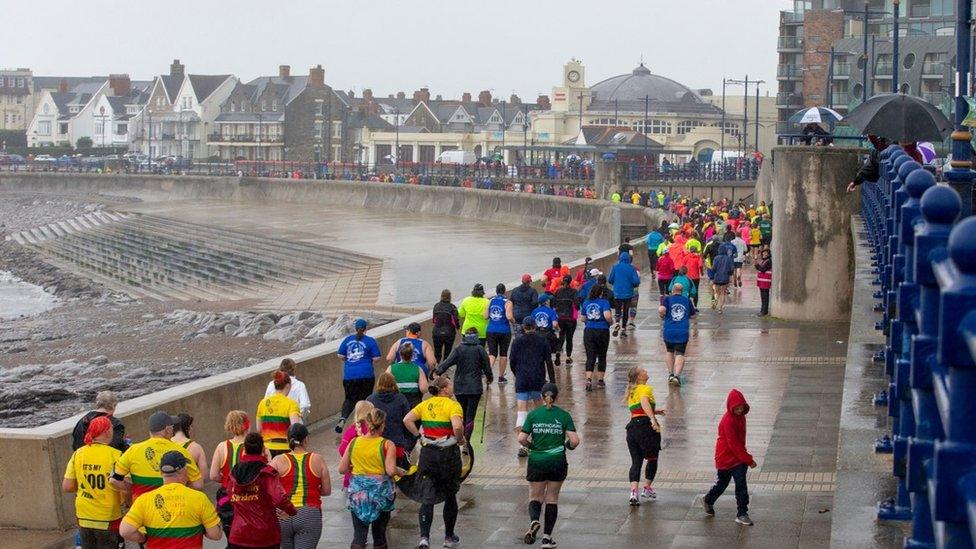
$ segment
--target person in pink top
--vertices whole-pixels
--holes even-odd
[[[661,298],[669,294],[668,287],[676,271],[671,255],[668,253],[668,249],[665,249],[665,251],[658,260],[657,270],[658,276],[658,281]],[[674,247],[673,243],[670,247]]]
[[[342,435],[341,441],[338,447],[338,452],[341,458],[352,441],[359,436],[365,436],[369,433],[366,418],[370,411],[374,409],[373,404],[365,399],[356,403],[353,413],[353,420],[345,429]],[[351,479],[352,473],[346,473],[343,478],[343,490],[347,490]]]

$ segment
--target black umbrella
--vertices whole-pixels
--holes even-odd
[[[877,95],[869,99],[854,109],[844,118],[843,122],[860,130],[862,134],[878,135],[897,142],[942,141],[946,133],[950,131],[952,126],[948,119],[937,107],[918,97],[898,93]]]

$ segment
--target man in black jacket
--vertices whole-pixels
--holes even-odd
[[[96,395],[95,404],[95,409],[87,413],[77,422],[72,434],[72,451],[84,446],[84,438],[90,422],[97,417],[108,416],[113,426],[113,437],[110,446],[124,453],[128,448],[129,444],[125,441],[125,427],[114,415],[118,400],[112,391],[101,391]]]
[[[532,278],[529,274],[522,275],[522,283],[511,291],[509,298],[513,305],[513,316],[517,322],[522,319],[531,314],[538,304],[538,299],[539,295],[536,289],[531,286]],[[521,333],[520,327],[516,325],[516,332]]]
[[[509,362],[512,373],[516,376],[515,385],[517,404],[517,419],[515,429],[521,429],[529,412],[529,404],[534,408],[541,404],[541,390],[548,376],[550,382],[555,383],[555,375],[549,341],[536,333],[535,319],[530,315],[525,317],[522,323],[523,333],[515,338],[509,351]],[[520,446],[518,457],[528,456],[527,450]]]
[[[454,386],[454,394],[463,411],[463,419],[466,437],[470,439],[478,406],[484,390],[482,378],[490,385],[494,379],[487,352],[480,342],[477,329],[472,327],[463,336],[461,344],[454,348],[449,355],[434,372],[438,376],[443,375],[450,367],[455,367],[453,380]]]

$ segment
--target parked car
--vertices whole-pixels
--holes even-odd
[[[53,164],[57,162],[57,159],[50,155],[46,154],[42,154],[34,157],[33,160],[34,163],[40,163]]]
[[[21,165],[25,163],[24,157],[19,155],[13,154],[0,154],[0,165]]]

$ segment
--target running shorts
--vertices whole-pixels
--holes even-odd
[[[733,263],[735,268],[739,269],[742,268],[744,263],[739,261],[734,261]]]
[[[516,399],[519,401],[534,401],[541,400],[542,396],[540,391],[530,391],[526,392],[516,392]]]
[[[488,355],[496,357],[507,357],[508,351],[512,338],[512,333],[492,332],[487,332],[487,339]]]
[[[639,448],[643,457],[648,458],[657,457],[661,449],[661,434],[653,429],[650,419],[644,415],[631,420],[626,427],[626,435],[628,443],[634,445]]]
[[[706,270],[707,279],[712,280],[714,276],[714,269],[709,268],[709,269]]]
[[[568,472],[568,464],[565,460],[560,463],[543,467],[534,464],[529,462],[526,469],[526,480],[529,482],[562,482],[567,478]]]
[[[687,341],[678,343],[670,342],[665,341],[665,344],[667,352],[672,353],[684,355],[686,351]]]
[[[764,245],[769,245],[771,242],[771,236],[764,236],[762,237],[761,238],[761,244]]]

